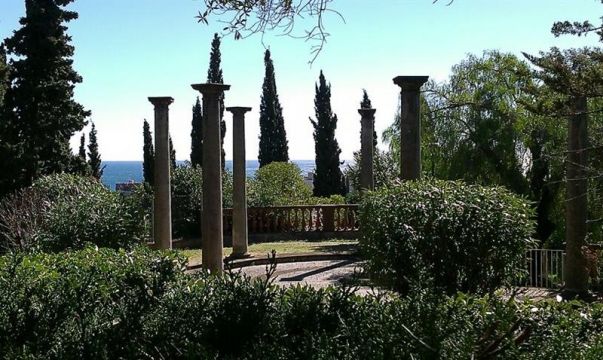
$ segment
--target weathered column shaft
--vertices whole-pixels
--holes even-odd
[[[568,129],[568,152],[566,182],[566,257],[564,275],[567,290],[577,292],[585,292],[588,287],[588,273],[585,255],[582,248],[585,244],[587,232],[587,210],[588,206],[587,195],[588,184],[587,161],[588,136],[587,127],[587,97],[579,97],[574,99],[574,115],[570,117]]]
[[[225,109],[233,113],[233,125],[232,129],[233,137],[233,228],[232,232],[233,252],[234,257],[247,255],[248,247],[247,211],[246,190],[246,162],[245,139],[245,113],[252,108],[238,107],[230,107]]]
[[[401,122],[400,126],[401,134],[401,173],[400,175],[402,180],[416,180],[421,178],[421,135],[420,112],[420,87],[428,80],[428,76],[398,76],[393,80],[396,85],[400,86],[401,90]]]
[[[170,160],[169,137],[169,106],[174,100],[170,97],[150,97],[149,100],[155,107],[155,118],[154,122],[155,138],[154,181],[154,198],[153,235],[155,244],[161,249],[171,249],[172,232],[171,221],[171,200],[170,177]]]
[[[375,109],[359,109],[358,111],[361,116],[361,144],[360,167],[360,186],[362,190],[374,190],[374,170],[373,166],[374,156],[374,115],[376,111]]]
[[[203,170],[202,174],[203,182],[202,189],[203,193],[202,234],[202,266],[214,273],[223,272],[223,240],[222,185],[221,144],[220,115],[220,105],[219,100],[224,91],[229,89],[230,85],[214,84],[197,84],[191,86],[202,93],[204,110],[203,119]]]

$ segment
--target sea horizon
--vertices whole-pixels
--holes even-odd
[[[110,189],[115,190],[116,183],[124,183],[133,182],[138,183],[142,182],[143,176],[143,160],[114,160],[112,161],[103,161],[102,165],[104,169],[101,182]],[[305,160],[291,160],[289,161],[299,166],[304,176],[315,169],[315,160]],[[259,168],[259,164],[258,160],[246,160],[246,171],[247,177],[253,177]],[[232,172],[232,160],[226,160],[226,169]],[[185,160],[177,160],[177,165],[184,165],[189,162]],[[348,160],[343,160],[342,169],[351,162]]]

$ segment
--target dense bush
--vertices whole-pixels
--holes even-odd
[[[266,206],[293,205],[307,204],[312,196],[312,189],[305,183],[299,167],[292,163],[274,162],[262,167],[256,172],[255,177],[249,180],[248,191],[248,202],[249,206],[255,206],[259,207]]]
[[[185,165],[174,168],[171,174],[171,199],[172,221],[172,232],[174,238],[183,238],[199,237],[201,228],[202,188],[202,169],[199,167],[193,167]],[[146,217],[150,219],[152,215],[153,197],[153,191],[151,186],[145,184],[138,187],[129,200],[145,212]],[[222,180],[223,194],[223,207],[232,207],[232,174],[224,171]]]
[[[141,241],[144,229],[141,219],[143,215],[142,210],[125,201],[121,195],[108,189],[95,179],[66,174],[58,174],[44,177],[36,181],[31,187],[4,198],[0,204],[0,235],[4,249],[9,248],[25,250],[59,251],[69,248],[81,248],[88,242],[99,246],[117,248],[130,246]]]
[[[215,277],[202,272],[190,275],[183,273],[182,260],[172,253],[155,252],[139,247],[133,251],[87,248],[80,251],[58,254],[13,254],[0,257],[0,353],[5,358],[79,359],[150,358],[251,359],[466,359],[470,358],[527,359],[539,358],[550,359],[600,358],[603,350],[603,305],[597,304],[540,302],[535,304],[501,300],[497,297],[476,297],[459,294],[451,298],[423,290],[406,297],[391,294],[356,296],[349,289],[331,288],[318,290],[299,286],[285,289],[272,286],[269,280],[251,280],[236,274]]]
[[[470,292],[488,292],[498,288],[518,276],[525,263],[525,253],[532,243],[530,236],[533,232],[533,212],[528,203],[502,188],[490,188],[467,185],[460,182],[425,181],[396,183],[368,194],[361,205],[361,248],[367,259],[367,270],[374,279],[405,294],[413,284],[419,287],[433,286],[448,293],[459,291]]]
[[[374,182],[375,188],[381,187],[391,182],[399,177],[399,165],[392,153],[375,149],[376,151],[373,162],[374,172]],[[354,152],[353,157],[353,161],[347,165],[344,171],[345,176],[348,178],[350,185],[350,191],[346,196],[348,203],[359,203],[361,198],[360,187],[360,152]]]
[[[166,287],[182,271],[183,261],[174,254],[155,252],[142,248],[131,252],[92,248],[80,251],[52,254],[25,255],[20,253],[0,257],[0,354],[5,358],[52,358],[57,359],[130,358],[134,354],[141,355],[139,340],[142,317],[165,291]]]

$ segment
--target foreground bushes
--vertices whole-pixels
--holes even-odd
[[[141,248],[134,252],[118,251],[107,249],[88,248],[82,251],[56,254],[40,254],[34,255],[12,254],[0,258],[0,353],[6,358],[28,357],[43,358],[116,358],[124,354],[133,354],[139,351],[138,341],[143,316],[164,292],[169,283],[182,271],[183,261],[173,254],[156,253]]]
[[[81,359],[150,358],[247,359],[466,359],[470,358],[531,359],[536,357],[546,359],[600,358],[602,352],[603,306],[578,303],[560,304],[546,302],[536,305],[459,295],[448,297],[420,291],[407,298],[390,295],[358,297],[343,289],[316,290],[306,287],[282,289],[271,286],[269,281],[251,281],[235,274],[215,278],[202,273],[187,275],[183,273],[182,262],[175,254],[138,249],[131,252],[89,248],[81,251],[60,254],[8,255],[0,258],[0,353],[5,358]]]
[[[143,210],[124,200],[118,193],[110,191],[95,179],[66,174],[58,174],[44,177],[38,180],[30,187],[8,196],[0,201],[0,245],[3,251],[12,249],[27,250],[56,251],[81,248],[87,243],[92,243],[103,247],[126,248],[142,241],[144,231]]]
[[[464,184],[460,182],[426,181],[395,183],[368,194],[361,205],[361,248],[367,258],[367,269],[374,279],[404,294],[414,285],[420,288],[437,288],[450,294],[460,291],[467,292],[490,292],[518,277],[524,265],[526,251],[532,242],[530,237],[533,232],[533,212],[527,202],[513,195],[502,188],[488,188]]]

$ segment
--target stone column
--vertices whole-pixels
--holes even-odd
[[[420,87],[428,80],[428,76],[399,76],[393,79],[393,83],[401,87],[401,173],[400,175],[402,180],[416,180],[421,178],[421,139],[420,116]]]
[[[171,225],[171,200],[170,177],[170,160],[169,137],[169,105],[173,102],[173,98],[169,97],[149,97],[148,100],[154,105],[155,111],[154,129],[155,131],[155,149],[154,172],[154,199],[153,234],[155,245],[161,249],[171,249],[172,232]]]
[[[579,96],[572,99],[573,105],[572,114],[569,118],[568,131],[568,148],[566,164],[566,199],[565,203],[566,231],[566,251],[564,271],[565,290],[570,293],[584,294],[588,289],[589,275],[587,269],[587,260],[583,249],[586,244],[588,226],[587,222],[588,197],[587,199],[588,185],[588,114],[587,97]]]
[[[361,116],[361,146],[360,169],[360,187],[364,190],[374,190],[374,170],[373,166],[374,154],[374,115],[377,109],[359,109],[358,111]]]
[[[229,107],[225,109],[233,114],[233,124],[232,128],[233,138],[233,226],[232,235],[233,257],[243,257],[247,255],[248,247],[247,211],[246,192],[246,160],[245,137],[245,113],[252,109],[249,107]]]
[[[220,99],[224,91],[229,89],[230,85],[206,83],[208,84],[192,84],[192,88],[200,92],[203,98],[203,170],[202,174],[203,184],[202,189],[203,193],[202,234],[202,267],[214,273],[219,273],[223,271],[223,224],[222,201],[222,175],[221,152],[220,109]]]

